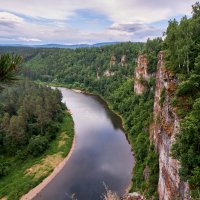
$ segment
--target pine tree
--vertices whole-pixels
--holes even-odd
[[[20,63],[21,61],[21,57],[19,56],[14,56],[7,54],[0,56],[0,90],[2,90],[5,86],[5,85],[13,83],[16,79],[17,81],[16,75],[17,67]]]

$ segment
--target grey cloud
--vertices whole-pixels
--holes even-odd
[[[14,28],[15,27],[15,23],[11,22],[8,22],[0,21],[0,27],[3,28]]]
[[[109,28],[110,30],[123,31],[129,32],[132,33],[146,30],[150,31],[152,30],[156,30],[157,28],[155,27],[142,24],[137,23],[134,23],[130,24],[120,24],[114,25]]]
[[[127,24],[113,24],[108,30],[115,33],[115,32],[124,35],[126,35],[127,38],[132,41],[144,41],[148,38],[162,37],[164,30],[165,29],[158,28],[158,27],[146,24],[138,23],[131,23]]]

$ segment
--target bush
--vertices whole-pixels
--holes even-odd
[[[50,124],[46,133],[45,134],[46,138],[50,141],[56,138],[56,135],[59,130],[59,124],[55,123],[51,123],[53,124]]]
[[[49,145],[48,144],[48,139],[44,136],[39,135],[37,136],[32,136],[32,137],[29,142],[28,149],[28,151],[31,155],[36,156],[40,155],[41,154],[47,149]]]
[[[0,177],[5,176],[9,173],[10,168],[10,164],[6,161],[2,158],[4,157],[0,157]]]
[[[192,89],[193,91],[193,86],[191,82],[189,81],[183,81],[185,82],[181,83],[177,90],[177,94],[178,96],[182,96],[187,95],[193,92]]]
[[[191,77],[187,80],[181,83],[177,90],[177,94],[178,96],[191,95],[195,95],[199,92],[200,86],[200,75],[191,75]]]
[[[22,160],[23,161],[27,159],[27,155],[28,155],[27,149],[23,149],[25,150],[18,150],[16,156],[17,161],[18,160]]]

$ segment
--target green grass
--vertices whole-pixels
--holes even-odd
[[[38,157],[30,157],[23,161],[16,160],[15,158],[7,158],[13,160],[12,163],[12,171],[6,176],[1,178],[0,181],[0,198],[6,197],[9,200],[15,200],[19,199],[22,195],[27,193],[30,190],[36,186],[54,170],[50,167],[46,168],[45,175],[36,178],[34,175],[26,175],[25,172],[28,169],[37,164],[41,164],[43,159],[50,155],[57,154],[55,153],[61,152],[61,155],[64,159],[69,152],[71,148],[73,142],[74,134],[74,126],[72,118],[70,114],[66,112],[66,114],[60,128],[60,130],[55,140],[54,140],[50,143],[50,147],[46,150],[44,154]],[[63,145],[59,145],[59,142],[64,139],[60,136],[62,135],[63,137],[64,132],[66,134],[64,143],[61,144]]]

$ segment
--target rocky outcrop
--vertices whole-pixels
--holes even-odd
[[[116,63],[116,59],[115,55],[112,55],[111,58],[110,62],[110,66],[117,64]]]
[[[177,84],[177,80],[171,72],[165,68],[164,57],[164,52],[160,52],[158,56],[158,61],[156,79],[156,84],[154,104],[154,119],[150,129],[150,136],[151,140],[154,143],[159,155],[159,176],[158,189],[159,199],[164,200],[170,200],[179,199],[188,200],[190,199],[189,192],[189,188],[188,184],[181,181],[179,175],[179,171],[180,165],[178,161],[174,159],[170,156],[170,151],[176,135],[180,129],[180,121],[171,103],[171,98],[176,89]]]
[[[116,73],[109,70],[104,71],[104,74],[103,75],[107,77],[114,76],[115,74]]]
[[[145,90],[145,86],[143,82],[148,80],[149,78],[147,71],[148,63],[146,56],[142,55],[139,55],[136,61],[137,63],[137,65],[135,69],[134,82],[134,91],[137,95],[141,95],[144,91]]]
[[[126,195],[122,198],[120,199],[123,200],[146,200],[146,198],[142,195],[138,193],[134,192],[135,193],[130,193]]]
[[[124,66],[128,65],[126,63],[126,55],[122,55],[120,64],[123,66]]]

